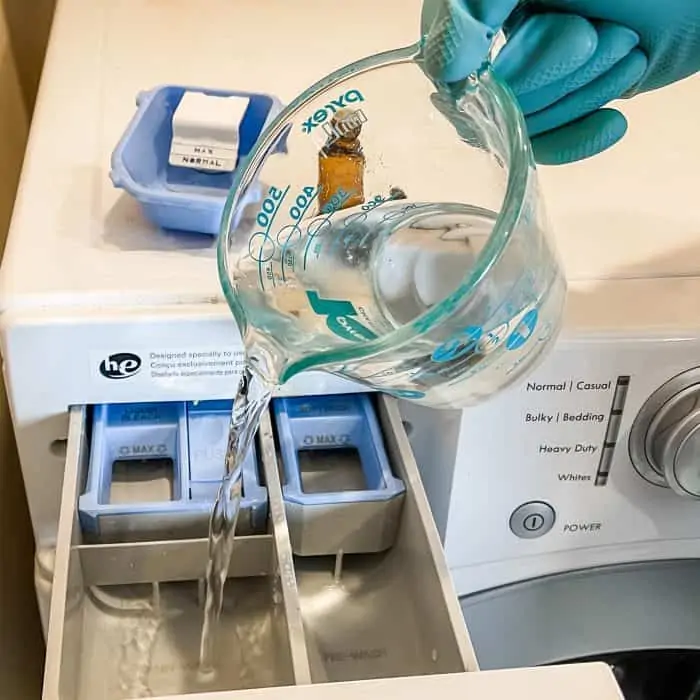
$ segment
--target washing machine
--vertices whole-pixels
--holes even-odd
[[[543,192],[570,286],[564,329],[553,350],[533,374],[518,385],[482,405],[461,412],[435,413],[405,404],[403,411],[481,668],[556,664],[578,659],[601,658],[613,665],[630,698],[682,700],[700,696],[700,417],[700,131],[695,126],[700,103],[700,77],[618,104],[629,120],[629,132],[620,144],[598,157],[570,166],[541,169]]]
[[[243,490],[251,508],[242,507],[239,580],[230,585],[258,592],[236,599],[231,627],[231,664],[207,686],[197,673],[202,614],[199,581],[206,569],[209,500],[222,474],[230,404],[244,351],[216,275],[216,239],[163,231],[147,220],[137,202],[110,182],[110,157],[146,92],[163,85],[214,86],[275,95],[285,104],[321,75],[360,56],[414,40],[421,1],[390,0],[383,8],[362,0],[343,26],[357,41],[340,41],[329,28],[324,0],[255,1],[58,0],[10,234],[0,272],[0,351],[36,546],[36,593],[47,638],[44,700],[141,697],[237,698],[242,687],[255,687],[262,697],[410,698],[432,693],[442,697],[511,698],[515,688],[526,687],[525,699],[619,699],[615,678],[603,664],[480,674],[395,399],[363,395],[361,386],[323,374],[309,373],[281,389],[259,429]],[[370,577],[367,560],[343,551],[321,575],[366,582],[344,589],[367,593],[355,602],[330,594],[311,560],[301,561],[292,546],[308,547],[310,529],[290,525],[282,483],[281,426],[290,444],[294,411],[322,421],[341,411],[376,448],[383,475],[389,465],[404,488],[396,539],[386,558],[375,557]],[[144,604],[163,613],[171,592],[186,588],[190,593],[175,601],[162,626],[142,614]],[[248,650],[257,663],[235,662],[238,648]],[[327,432],[298,433],[320,445]],[[300,37],[313,37],[313,50],[300,51]],[[213,480],[196,467],[214,464]],[[306,600],[317,599],[302,610],[302,578]],[[158,456],[145,470],[142,456]],[[258,602],[256,615],[241,601]],[[364,516],[374,531],[380,519]]]
[[[411,470],[419,464],[423,483],[409,471],[404,472],[419,505],[425,488],[452,575],[448,586],[427,509],[419,508],[422,549],[403,547],[413,558],[402,591],[420,590],[427,574],[439,585],[423,631],[443,621],[457,642],[449,670],[477,668],[451,592],[454,583],[482,669],[557,664],[600,657],[613,665],[630,698],[692,698],[700,639],[700,512],[695,453],[700,385],[700,191],[698,178],[700,78],[624,103],[631,130],[621,145],[594,159],[562,168],[541,168],[542,189],[571,287],[564,329],[554,348],[533,375],[500,396],[465,411],[432,411],[404,403],[400,422],[392,402],[386,403],[386,436]],[[96,405],[136,402],[186,402],[229,399],[229,385],[207,370],[174,381],[150,365],[163,353],[225,354],[239,360],[242,348],[216,283],[213,242],[165,235],[146,224],[134,202],[116,192],[107,178],[110,155],[131,115],[138,90],[169,83],[271,90],[285,103],[324,72],[367,54],[414,40],[414,23],[404,7],[386,9],[392,21],[376,22],[380,10],[367,1],[352,14],[359,27],[353,42],[339,41],[319,0],[290,11],[281,0],[269,4],[212,0],[201,7],[185,2],[60,0],[56,14],[0,284],[0,333],[5,375],[36,543],[38,596],[48,634],[47,687],[55,688],[76,657],[64,643],[63,613],[74,611],[74,572],[99,581],[131,570],[100,545],[81,544],[74,510],[88,460],[86,418]],[[476,684],[511,679],[509,689],[492,690],[490,697],[510,697],[514,677],[530,698],[556,694],[556,685],[536,672],[512,675],[469,674]],[[285,390],[291,395],[355,392],[359,388],[324,376],[308,376]],[[126,379],[106,376],[99,367],[123,351],[145,359],[143,371]],[[562,668],[561,674],[579,679],[566,697],[604,697],[593,675]],[[298,35],[315,37],[314,50],[299,51]],[[206,542],[194,542],[189,553],[195,564]],[[306,655],[294,676],[307,684]],[[116,562],[110,569],[97,566],[95,555]],[[80,647],[94,670],[89,640]],[[294,629],[303,629],[293,603]],[[279,55],[295,57],[282,67]],[[149,553],[163,546],[148,542]]]

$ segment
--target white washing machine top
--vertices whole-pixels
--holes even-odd
[[[700,104],[700,75],[663,89],[614,104],[628,118],[629,129],[623,140],[610,150],[598,156],[569,166],[540,168],[544,194],[568,279],[573,282],[619,279],[697,276],[700,272],[700,211],[695,204],[700,181],[694,159],[700,154],[700,133],[695,125],[694,104]]]
[[[370,0],[360,0],[343,19],[342,29],[329,22],[328,6],[320,0],[305,0],[301,3],[211,0],[205,3],[96,0],[87,4],[79,0],[62,0],[58,5],[24,171],[2,275],[0,294],[4,308],[112,304],[121,306],[206,303],[222,299],[216,269],[215,240],[208,236],[163,233],[147,222],[132,197],[114,188],[109,178],[110,156],[133,114],[138,93],[163,84],[185,85],[269,93],[286,103],[327,72],[367,54],[415,41],[421,1],[389,0],[380,7]],[[352,43],[341,38],[354,22],[358,30]],[[80,42],[74,39],[79,26]]]
[[[260,3],[253,0],[161,3],[142,0],[62,0],[58,5],[46,67],[0,283],[3,310],[56,306],[193,304],[222,300],[215,267],[215,242],[207,236],[166,234],[147,223],[134,200],[113,186],[108,177],[110,156],[133,112],[137,93],[165,83],[268,92],[287,102],[323,74],[362,56],[416,40],[421,0],[388,0],[379,6],[371,0],[358,0],[339,26],[330,23],[326,4],[318,0],[304,0],[291,5],[281,0]],[[540,169],[544,193],[567,274],[573,282],[607,279],[695,276],[700,270],[700,207],[694,206],[698,182],[694,164],[700,159],[700,135],[695,122],[700,100],[700,77],[620,105],[631,121],[625,141],[603,155],[572,166]],[[353,42],[341,40],[340,32],[352,34]],[[82,40],[72,41],[79,26]]]

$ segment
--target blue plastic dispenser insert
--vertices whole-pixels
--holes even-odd
[[[231,90],[217,90],[191,86],[165,85],[141,93],[137,98],[137,110],[112,154],[110,176],[114,186],[125,190],[138,201],[146,218],[158,227],[171,231],[195,232],[214,236],[218,235],[226,199],[233,182],[234,174],[267,126],[282,109],[282,103],[272,95]],[[246,98],[248,103],[238,129],[237,161],[233,171],[218,171],[210,169],[172,165],[169,160],[173,139],[173,116],[186,93],[202,94],[214,98]],[[259,186],[255,182],[248,190],[246,199],[238,210],[240,216],[245,206],[258,200],[260,196]],[[287,145],[281,141],[275,152],[284,153]]]
[[[370,396],[365,393],[307,398],[280,398],[273,401],[273,410],[278,434],[285,481],[283,491],[293,550],[297,555],[328,555],[377,552],[387,549],[393,544],[400,517],[405,489],[403,482],[394,476],[385,450],[382,433]]]
[[[157,537],[206,537],[210,512],[224,473],[224,461],[232,402],[223,401],[181,402],[97,405],[93,409],[91,447],[86,487],[79,500],[79,515],[84,533],[99,541],[142,539]],[[254,443],[243,464],[243,497],[237,530],[241,535],[265,531],[267,516],[267,489],[261,485],[257,461],[257,450]]]

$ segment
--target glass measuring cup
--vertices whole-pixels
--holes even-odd
[[[523,119],[513,96],[487,67],[458,85],[436,86],[421,68],[420,44],[368,57],[324,78],[293,101],[268,128],[237,177],[226,206],[219,245],[219,273],[224,292],[238,324],[251,360],[268,381],[282,384],[303,370],[325,370],[397,396],[437,407],[460,407],[472,404],[512,383],[534,365],[559,329],[566,285],[549,233]],[[263,199],[239,211],[250,185],[257,181],[263,186]]]

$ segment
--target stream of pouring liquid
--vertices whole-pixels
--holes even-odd
[[[206,677],[215,674],[216,636],[223,600],[224,587],[228,573],[235,540],[235,532],[242,496],[242,464],[251,446],[263,414],[270,400],[271,391],[248,363],[243,371],[233,405],[225,460],[226,474],[221,483],[211,515],[209,530],[209,557],[205,576],[206,593],[200,649],[199,672]]]

